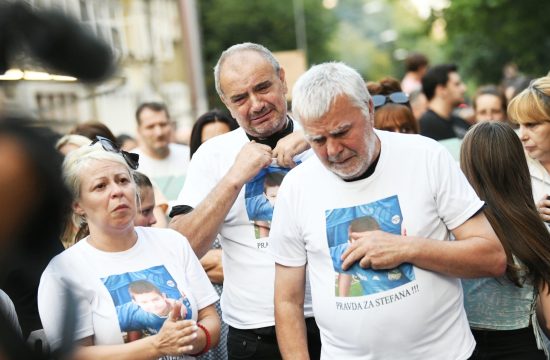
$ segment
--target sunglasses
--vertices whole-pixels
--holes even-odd
[[[96,136],[96,137],[90,145],[91,146],[98,142],[101,144],[104,150],[110,152],[114,153],[121,154],[129,167],[133,170],[137,169],[139,165],[139,155],[134,153],[127,152],[121,149],[114,143],[110,140],[104,137],[100,136]]]
[[[402,92],[395,92],[388,95],[376,95],[372,96],[373,103],[375,108],[376,109],[384,105],[389,102],[399,104],[407,104],[409,101],[409,97],[406,93]]]

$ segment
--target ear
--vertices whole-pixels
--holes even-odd
[[[446,93],[446,86],[442,85],[437,85],[435,89],[434,96],[435,97],[445,97]]]
[[[280,68],[279,71],[279,75],[278,73],[279,78],[281,81],[283,85],[283,90],[285,95],[287,94],[288,90],[288,89],[285,77],[285,72],[283,68]]]
[[[84,209],[80,206],[79,202],[75,201],[74,203],[73,201],[72,208],[74,213],[80,216],[84,216],[85,214],[85,213]]]

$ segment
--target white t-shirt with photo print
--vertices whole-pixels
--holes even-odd
[[[352,269],[342,273],[340,256],[346,246],[347,236],[351,222],[359,218],[367,218],[374,224],[372,229],[451,242],[449,231],[461,225],[477,212],[483,205],[448,152],[433,140],[419,136],[376,131],[381,141],[381,154],[374,173],[366,179],[350,182],[346,182],[325,168],[317,158],[313,157],[287,175],[279,191],[270,234],[270,239],[276,262],[286,266],[308,266],[315,317],[321,331],[322,359],[468,359],[474,349],[475,343],[463,308],[461,280],[406,264],[392,270],[375,272],[371,270]],[[349,289],[338,278],[346,276]]]
[[[270,226],[264,215],[272,216],[264,209],[269,203],[267,198],[258,203],[261,193],[260,185],[262,174],[259,179],[254,179],[243,187],[221,226],[220,237],[223,250],[224,286],[221,298],[221,304],[223,320],[230,326],[240,329],[253,329],[274,325],[274,282],[275,264],[273,256],[269,250],[269,243],[265,229]],[[242,147],[250,141],[241,127],[231,132],[210,139],[200,146],[191,161],[184,186],[178,198],[178,204],[195,207],[204,200],[230,169]],[[310,150],[294,157],[295,162],[300,162],[312,154]],[[263,174],[290,170],[272,166],[264,170]],[[305,315],[309,317],[313,316],[308,295],[305,306]],[[248,212],[257,214],[258,219],[250,218]]]
[[[185,237],[170,229],[163,229],[135,227],[138,238],[136,243],[132,248],[121,252],[107,252],[99,250],[89,244],[86,237],[54,258],[47,267],[41,278],[38,294],[38,303],[41,320],[50,346],[54,349],[61,345],[64,322],[67,317],[69,306],[66,300],[66,292],[70,291],[75,308],[76,322],[74,332],[74,339],[79,340],[93,335],[95,345],[123,344],[125,335],[118,320],[126,315],[118,313],[120,305],[131,304],[131,296],[128,292],[129,284],[137,280],[146,280],[158,288],[171,302],[180,301],[187,317],[196,320],[199,310],[217,301],[218,297],[203,269]],[[133,314],[146,314],[138,307]]]

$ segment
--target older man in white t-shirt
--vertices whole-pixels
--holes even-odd
[[[275,305],[277,335],[283,357],[290,359],[308,359],[302,311],[307,264],[315,316],[321,332],[322,359],[469,359],[476,346],[464,311],[460,277],[499,276],[506,270],[506,259],[502,246],[482,212],[483,205],[447,151],[435,141],[421,136],[373,130],[373,105],[363,80],[356,71],[341,63],[327,63],[313,67],[297,81],[293,91],[293,114],[298,117],[316,156],[309,159],[286,176],[279,190],[270,233],[276,264]]]

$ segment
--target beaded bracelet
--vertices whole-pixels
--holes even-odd
[[[205,326],[198,322],[195,324],[201,329],[204,331],[206,338],[206,343],[203,349],[199,352],[194,354],[190,354],[190,356],[197,357],[195,356],[199,356],[205,353],[210,349],[211,343],[211,337],[209,332]]]

